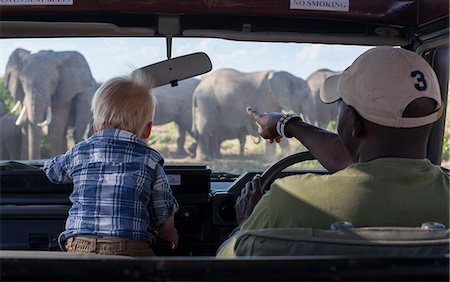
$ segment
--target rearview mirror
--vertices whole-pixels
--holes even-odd
[[[155,88],[169,83],[173,86],[177,85],[178,81],[193,77],[208,72],[212,69],[212,65],[210,59],[207,54],[200,52],[199,53],[195,53],[173,58],[150,65],[138,69],[132,72],[143,71],[148,76],[152,78],[153,86]]]

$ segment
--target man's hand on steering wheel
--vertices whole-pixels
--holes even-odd
[[[252,180],[247,182],[241,192],[240,196],[237,198],[235,206],[236,218],[238,225],[240,225],[249,217],[257,203],[258,203],[264,193],[261,188],[261,175],[255,175]]]

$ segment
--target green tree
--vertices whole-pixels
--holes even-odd
[[[444,134],[443,147],[443,154],[442,156],[443,162],[447,162],[450,161],[450,132],[448,131],[447,130]]]
[[[0,79],[0,101],[4,104],[7,111],[11,110],[15,103],[15,102],[10,93],[5,87],[4,83],[4,79],[2,76]]]
[[[450,160],[450,100],[447,105],[446,128],[445,126],[443,145],[443,153],[442,158],[443,162],[449,162]]]

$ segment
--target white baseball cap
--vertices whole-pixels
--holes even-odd
[[[389,127],[406,128],[417,127],[429,124],[439,119],[442,113],[442,105],[439,84],[435,73],[428,63],[421,57],[414,52],[399,48],[383,46],[370,49],[361,55],[341,74],[329,77],[325,81],[320,91],[320,99],[326,103],[331,103],[341,99],[348,105],[353,106],[363,118],[380,125]],[[427,97],[436,101],[435,111],[429,115],[421,117],[403,117],[403,111],[414,99]]]

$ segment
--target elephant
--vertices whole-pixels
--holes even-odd
[[[0,160],[17,159],[15,160],[21,159],[21,147],[22,137],[21,128],[15,124],[17,116],[8,113],[0,117],[0,137],[1,135],[0,144]]]
[[[314,72],[308,76],[306,80],[311,90],[314,102],[316,112],[317,120],[316,125],[326,128],[330,121],[335,121],[337,117],[337,107],[336,103],[328,104],[323,103],[320,97],[320,88],[327,77],[341,73],[327,69],[319,69]]]
[[[204,77],[194,91],[193,102],[194,109],[193,130],[197,136],[198,146],[197,158],[207,160],[220,157],[220,143],[226,139],[238,138],[240,142],[240,154],[244,155],[245,135],[259,136],[256,123],[246,112],[245,107],[250,106],[259,112],[287,110],[302,114],[307,121],[315,121],[314,105],[309,87],[306,81],[285,71],[260,71],[244,73],[233,69],[219,69]],[[273,146],[266,147],[266,155],[273,154]],[[288,146],[288,142],[284,141],[284,149]]]
[[[176,155],[179,156],[184,156],[188,155],[184,148],[186,132],[188,133],[196,140],[191,131],[192,129],[192,97],[195,89],[201,80],[194,78],[179,81],[178,86],[172,87],[169,85],[161,86],[153,89],[152,92],[157,101],[154,119],[154,125],[162,125],[171,122],[175,122],[178,128],[177,148]],[[195,140],[189,152],[192,156],[192,150],[196,147]]]
[[[87,139],[95,133],[93,126],[93,115],[91,109],[91,103],[94,96],[96,92],[101,85],[101,84],[95,82],[92,86],[90,94],[91,94],[90,98],[89,99],[91,102],[85,106],[88,106],[90,111],[89,120],[85,129],[82,139]],[[68,122],[68,126],[73,128],[76,126],[76,122],[75,115],[71,114]],[[73,112],[75,111],[74,107],[72,107],[71,111]],[[84,109],[82,110],[85,112],[88,110]]]
[[[3,103],[0,101],[0,117],[5,115],[6,113],[6,109]]]
[[[42,127],[48,126],[50,149],[52,155],[60,154],[67,150],[67,132],[69,125],[69,120],[73,117],[74,131],[74,141],[78,142],[82,139],[91,116],[90,111],[90,103],[97,84],[92,75],[88,63],[81,53],[73,51],[62,51],[58,52],[47,50],[35,53],[19,48],[10,55],[7,63],[5,73],[5,85],[15,100],[22,103],[22,109],[15,123],[22,127],[22,157],[26,159],[41,159],[41,153],[40,149],[42,137]]]
[[[15,124],[17,116],[13,115],[7,111],[3,103],[0,100],[0,137],[1,135],[0,144],[0,160],[15,159],[20,159],[21,128]]]

